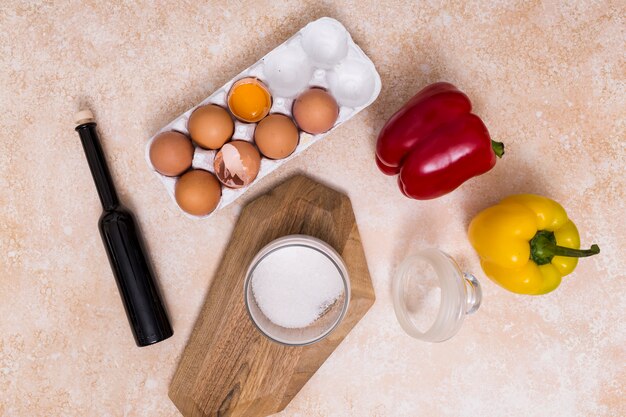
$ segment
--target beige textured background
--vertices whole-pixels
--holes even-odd
[[[375,306],[280,416],[626,416],[625,248],[626,72],[626,5],[621,1],[580,1],[569,4],[513,1],[481,2],[335,2],[271,1],[209,3],[200,1],[145,2],[1,2],[0,20],[0,416],[174,416],[178,414],[165,393],[242,204],[299,171],[344,190],[352,199],[378,298]],[[372,106],[274,174],[257,183],[243,200],[201,223],[182,216],[143,160],[144,142],[161,126],[203,98],[311,20],[326,15],[340,19],[376,65],[384,83],[381,95]],[[437,201],[417,202],[402,198],[392,179],[379,174],[373,163],[373,145],[384,120],[427,82],[449,80],[469,94],[494,137],[507,143],[507,155],[491,172]],[[584,245],[599,242],[603,254],[583,262],[555,293],[536,298],[511,295],[481,276],[477,259],[464,234],[472,214],[514,191],[542,193],[561,201],[579,227]],[[101,209],[71,117],[81,102],[90,105],[97,117],[100,133],[122,199],[138,214],[170,311],[176,336],[165,342],[142,350],[134,346],[96,226]],[[389,295],[391,272],[409,250],[428,246],[440,247],[483,280],[484,304],[455,338],[443,344],[425,344],[406,337],[395,321]]]

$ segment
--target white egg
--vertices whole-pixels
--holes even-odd
[[[263,71],[264,75],[264,79],[275,97],[292,98],[306,88],[312,76],[313,70],[313,66],[299,43],[295,42],[278,49],[273,52],[265,59]]]
[[[303,30],[302,45],[305,51],[315,65],[327,69],[331,68],[343,59],[348,54],[348,34],[345,28],[338,22],[332,19],[321,19],[307,25]]]
[[[358,107],[366,104],[373,96],[376,86],[375,70],[372,65],[362,60],[348,59],[339,64],[331,71],[327,75],[329,82],[330,91],[340,105],[350,107]]]

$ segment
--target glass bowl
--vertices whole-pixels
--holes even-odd
[[[246,308],[252,321],[261,333],[273,341],[282,344],[292,346],[302,346],[314,343],[328,336],[342,321],[347,311],[350,297],[350,281],[346,266],[340,255],[328,244],[318,239],[304,235],[290,235],[275,240],[264,246],[253,259],[247,271],[244,286],[244,297]],[[298,251],[305,256],[311,256],[322,262],[326,261],[323,278],[331,280],[336,276],[337,282],[333,281],[333,285],[340,289],[339,296],[321,307],[320,315],[311,323],[303,327],[296,327],[276,324],[276,317],[273,322],[268,316],[272,316],[268,307],[277,312],[276,306],[265,306],[266,312],[261,308],[255,296],[253,281],[256,272],[267,266],[266,262],[278,262],[280,250],[299,248],[305,251]],[[279,299],[284,301],[278,310],[286,319],[290,319],[288,314],[291,308],[299,308],[295,302],[297,293],[290,299],[290,292],[294,288],[287,288],[289,283],[279,280],[270,285],[277,285],[274,301]],[[297,262],[281,265],[281,273],[295,274],[313,274],[314,272],[302,269],[302,264]],[[308,255],[306,251],[313,251]]]
[[[431,248],[417,252],[405,259],[398,269],[393,279],[392,286],[392,295],[396,316],[402,328],[411,336],[417,339],[429,342],[442,342],[449,339],[459,331],[466,315],[474,313],[479,307],[482,299],[482,289],[474,276],[462,272],[454,260],[445,253],[437,249]],[[432,311],[430,317],[426,314],[426,310]]]

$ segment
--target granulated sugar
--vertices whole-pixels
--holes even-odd
[[[257,266],[251,279],[252,291],[258,306],[270,321],[285,328],[300,328],[307,327],[318,319],[344,292],[344,285],[340,274],[334,263],[324,254],[314,249],[303,246],[288,246],[280,249],[267,255]]]

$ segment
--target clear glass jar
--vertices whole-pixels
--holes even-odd
[[[290,235],[275,240],[264,246],[253,259],[247,271],[244,286],[244,297],[246,307],[252,321],[261,332],[270,339],[278,343],[291,346],[300,346],[312,344],[326,337],[341,323],[348,309],[350,296],[350,281],[346,266],[340,255],[328,244],[316,238],[305,235]],[[272,322],[258,305],[254,295],[252,282],[257,267],[263,262],[271,262],[271,255],[284,248],[301,247],[321,253],[332,265],[342,283],[341,295],[328,306],[318,318],[306,327],[294,328],[283,327]],[[288,273],[297,274],[308,273],[301,269],[300,265],[284,265],[284,268],[294,268]]]
[[[466,315],[471,314],[479,308],[482,297],[481,287],[474,276],[462,272],[454,260],[447,254],[437,249],[431,248],[419,251],[405,259],[396,272],[392,284],[392,295],[396,316],[403,329],[411,336],[417,339],[429,342],[442,342],[454,336],[459,330]],[[426,298],[432,299],[436,297],[428,297],[425,293],[434,294],[439,291],[439,304],[434,306],[437,311],[434,319],[428,320],[431,324],[424,329],[424,315],[419,306],[430,304]],[[430,283],[430,291],[421,291],[416,289]]]

